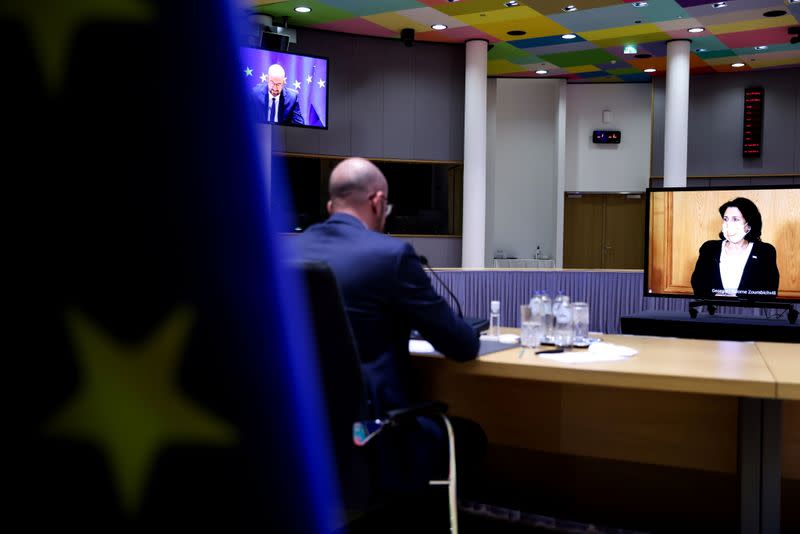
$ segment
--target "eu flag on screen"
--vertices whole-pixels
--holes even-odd
[[[243,84],[231,83],[239,69],[234,10],[226,3],[132,0],[45,2],[18,0],[0,6],[0,57],[15,79],[0,86],[0,109],[9,144],[4,165],[7,229],[11,230],[8,307],[16,318],[6,346],[18,345],[7,373],[20,388],[10,404],[19,423],[8,438],[14,445],[13,508],[22,518],[25,531],[182,532],[321,532],[332,523],[327,510],[337,504],[316,375],[311,361],[296,281],[282,272],[278,260],[283,254],[272,229],[282,224],[280,212],[269,211],[256,140],[246,114]],[[272,175],[271,194],[283,197],[282,177]]]
[[[319,76],[317,69],[317,65],[312,58],[310,70],[306,75],[304,79],[304,90],[299,92],[301,106],[308,125],[325,127],[323,120],[320,116],[320,111],[325,109],[326,104],[327,80]]]

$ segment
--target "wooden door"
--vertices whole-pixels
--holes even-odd
[[[564,258],[563,267],[568,268],[600,268],[603,260],[603,234],[604,200],[603,195],[596,195],[574,194],[568,193],[565,198],[564,221]]]
[[[644,195],[640,193],[625,194],[615,193],[565,193],[564,247],[564,268],[643,269],[644,226]]]
[[[605,230],[603,268],[610,269],[642,269],[644,265],[644,243],[645,217],[644,194],[613,194],[605,195],[605,211],[604,226]]]

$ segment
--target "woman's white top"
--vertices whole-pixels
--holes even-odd
[[[744,268],[751,254],[753,243],[749,243],[747,247],[746,253],[733,254],[729,254],[725,246],[726,241],[722,241],[720,259],[720,273],[724,290],[721,296],[737,296],[737,292]]]

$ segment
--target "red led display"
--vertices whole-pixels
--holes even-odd
[[[761,157],[762,143],[763,121],[764,91],[762,87],[745,88],[744,97],[744,110],[742,154],[744,158],[757,158]]]

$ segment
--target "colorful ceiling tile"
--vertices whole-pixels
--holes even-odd
[[[719,36],[719,40],[725,45],[731,48],[743,48],[751,46],[782,44],[792,46],[796,49],[800,44],[790,45],[786,37],[788,34],[788,27],[774,27],[770,28],[748,31],[728,33]]]
[[[610,62],[616,58],[601,48],[583,51],[546,55],[540,55],[543,59],[559,66],[564,67],[587,65],[592,65],[598,63]]]
[[[399,34],[402,29],[407,28],[411,28],[417,32],[422,32],[430,29],[429,25],[419,23],[397,12],[388,12],[368,15],[361,18],[393,31]]]
[[[444,15],[439,11],[430,7],[418,8],[400,11],[399,14],[425,26],[427,32],[433,24],[444,24],[449,28],[453,28],[467,26],[466,23],[455,18]]]
[[[518,0],[518,6],[506,7],[505,0],[330,0],[241,0],[250,12],[262,13],[287,22],[289,27],[309,27],[323,30],[399,39],[401,29],[414,28],[416,41],[459,43],[472,39],[484,39],[493,45],[488,58],[489,76],[526,77],[562,77],[571,83],[632,82],[648,81],[651,75],[641,72],[644,68],[656,68],[655,76],[663,75],[666,66],[667,40],[681,38],[691,39],[690,67],[693,74],[781,68],[800,68],[800,44],[789,44],[788,28],[800,25],[800,4],[788,4],[786,0],[728,0],[726,7],[714,8],[711,0],[650,0],[646,7],[634,7],[631,0]],[[639,54],[650,54],[648,59],[622,53],[625,45],[635,45]],[[302,15],[293,10],[300,5],[311,7],[311,12]],[[729,65],[739,60],[747,64],[737,70]],[[784,11],[780,16],[763,16],[767,11]],[[567,3],[576,6],[576,10],[566,13],[563,9]],[[438,32],[430,27],[443,23],[448,28]],[[704,27],[703,33],[689,33],[688,28]],[[564,40],[562,34],[576,34],[573,40]],[[546,75],[536,75],[535,70],[548,70]],[[754,50],[758,45],[768,45],[766,50]]]

